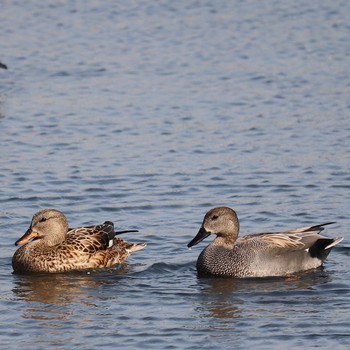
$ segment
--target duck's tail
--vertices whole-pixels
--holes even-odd
[[[147,245],[146,243],[132,243],[134,244],[130,244],[130,245],[126,250],[130,253],[144,249]]]
[[[131,232],[140,232],[137,230],[124,230],[122,231],[115,231],[115,235],[118,235]]]
[[[334,246],[341,242],[343,239],[343,237],[339,237],[337,238],[321,238],[316,241],[309,249],[309,252],[311,256],[319,259],[323,262],[327,257]]]

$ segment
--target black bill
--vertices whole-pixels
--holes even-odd
[[[210,232],[207,232],[202,226],[199,231],[195,237],[189,242],[187,246],[189,248],[199,243],[210,235]]]

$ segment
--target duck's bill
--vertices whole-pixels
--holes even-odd
[[[39,234],[36,232],[32,231],[32,230],[30,227],[23,236],[15,242],[15,245],[21,245],[26,243],[32,239],[39,237]]]
[[[210,235],[210,232],[207,232],[202,226],[199,231],[195,237],[189,242],[187,246],[189,248],[199,243]]]

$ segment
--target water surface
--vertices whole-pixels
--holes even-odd
[[[6,349],[72,349],[116,349],[186,349],[241,348],[268,349],[349,348],[349,254],[348,239],[350,191],[350,136],[349,5],[347,1],[295,2],[261,1],[160,1],[90,2],[10,2],[0,5],[1,59],[10,69],[0,71],[0,217],[1,233],[0,342]],[[197,232],[205,212],[216,205],[229,205],[237,210],[241,223],[241,234],[291,228],[336,220],[324,233],[329,236],[345,236],[344,241],[334,249],[323,269],[285,279],[242,280],[197,278],[195,260],[209,239],[190,250],[185,247]],[[27,230],[33,213],[44,207],[57,207],[66,213],[71,226],[89,225],[112,220],[119,229],[139,229],[139,233],[125,234],[125,240],[147,242],[147,248],[132,255],[125,265],[109,270],[38,276],[20,276],[12,274],[11,259],[16,248],[13,243]]]

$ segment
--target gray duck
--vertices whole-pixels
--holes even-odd
[[[252,234],[238,238],[240,226],[236,212],[228,207],[216,207],[207,212],[198,233],[188,245],[190,247],[196,245],[211,234],[215,234],[216,238],[202,251],[198,258],[196,266],[199,274],[226,277],[236,277],[240,278],[249,277],[287,276],[299,272],[317,268],[321,266],[334,246],[341,242],[344,238],[326,238],[319,234],[328,223],[281,232],[264,233]]]

